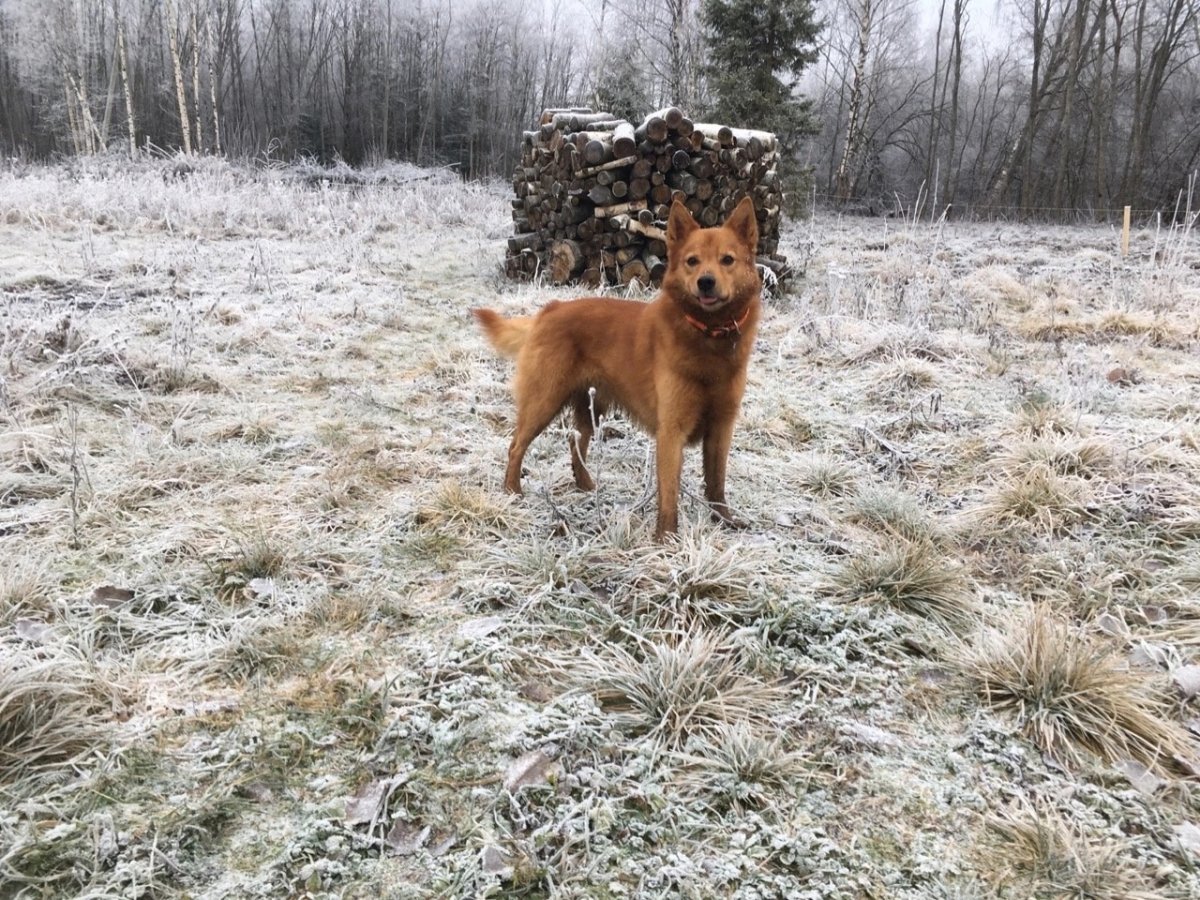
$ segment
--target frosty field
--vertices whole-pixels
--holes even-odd
[[[686,456],[680,541],[656,547],[649,440],[618,417],[593,449],[594,496],[572,490],[565,423],[550,427],[528,454],[525,497],[509,498],[499,489],[512,419],[508,362],[493,357],[467,311],[482,303],[516,314],[577,291],[510,283],[500,275],[509,209],[504,185],[465,185],[450,175],[394,165],[324,183],[305,167],[249,167],[205,160],[0,167],[0,897],[298,897],[1187,898],[1200,894],[1200,229],[1138,227],[1125,260],[1113,228],[839,218],[828,210],[786,226],[782,250],[805,275],[767,304],[729,465],[729,495],[747,530],[712,526],[700,501],[699,451]]]

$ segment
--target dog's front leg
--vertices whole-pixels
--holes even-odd
[[[678,525],[678,507],[685,435],[684,431],[672,425],[664,427],[660,425],[656,438],[656,466],[658,497],[658,514],[655,540],[661,542],[668,534],[676,533]]]
[[[730,416],[721,420],[710,423],[703,439],[703,466],[705,485],[705,495],[714,519],[732,527],[743,527],[743,524],[734,518],[726,501],[725,489],[727,462],[732,440],[734,418]]]

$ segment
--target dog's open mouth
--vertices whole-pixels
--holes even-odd
[[[724,298],[716,294],[702,292],[698,292],[696,296],[699,303],[706,308],[713,308],[724,302]]]

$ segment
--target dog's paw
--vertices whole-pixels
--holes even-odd
[[[721,508],[713,508],[711,515],[714,522],[733,530],[743,530],[749,527],[749,523],[742,519],[737,518],[729,511],[727,507]]]

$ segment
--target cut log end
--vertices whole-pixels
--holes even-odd
[[[576,277],[584,268],[585,258],[581,246],[574,240],[558,240],[551,244],[548,270],[550,281],[556,285],[566,284]]]

